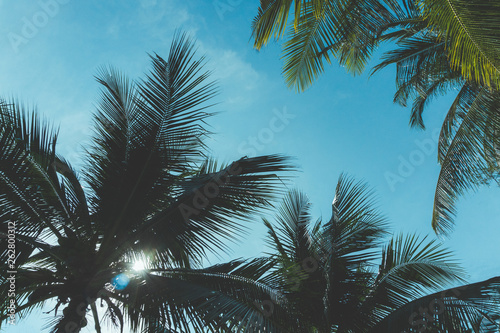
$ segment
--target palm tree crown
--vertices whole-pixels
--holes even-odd
[[[334,58],[351,73],[358,74],[364,69],[375,48],[382,42],[396,42],[395,47],[384,55],[382,63],[375,67],[375,71],[391,64],[397,64],[397,90],[394,100],[404,106],[411,100],[412,104],[410,126],[425,128],[422,114],[432,98],[456,90],[460,91],[444,120],[440,135],[438,160],[441,165],[441,170],[436,187],[433,211],[432,226],[437,233],[446,234],[453,228],[456,211],[456,201],[464,192],[476,189],[481,185],[500,181],[500,131],[499,92],[500,45],[499,6],[496,2],[481,0],[468,1],[460,0],[278,0],[262,0],[252,26],[255,40],[254,46],[258,49],[264,46],[273,38],[285,38],[283,49],[284,66],[283,71],[287,85],[301,91],[308,88]]]
[[[313,221],[310,212],[310,203],[307,197],[299,191],[291,191],[284,200],[274,223],[263,220],[268,229],[268,243],[272,250],[270,256],[276,263],[272,274],[275,287],[283,297],[275,304],[285,307],[291,315],[287,322],[280,321],[280,317],[275,318],[282,332],[497,332],[499,328],[500,310],[500,277],[477,283],[449,289],[445,289],[464,282],[464,273],[448,251],[435,241],[429,241],[413,235],[395,236],[386,244],[387,222],[374,208],[372,195],[365,184],[341,176],[336,189],[331,218],[328,222]]]
[[[211,329],[233,315],[227,309],[239,307],[248,314],[258,316],[258,308],[246,304],[241,294],[248,278],[258,281],[259,273],[251,269],[256,263],[237,260],[227,264],[202,269],[197,267],[207,252],[226,250],[226,240],[232,240],[244,230],[241,221],[268,205],[283,183],[276,174],[292,169],[286,158],[276,155],[240,159],[226,165],[219,165],[207,156],[204,140],[208,134],[205,121],[213,114],[209,110],[216,87],[203,67],[204,59],[195,57],[192,41],[181,33],[174,37],[168,58],[152,55],[153,69],[142,82],[132,82],[114,69],[101,69],[97,79],[103,87],[95,116],[95,130],[90,147],[86,147],[85,163],[80,176],[63,157],[55,153],[57,133],[34,113],[28,113],[17,103],[1,103],[0,109],[0,212],[3,236],[7,236],[7,226],[15,223],[15,261],[17,316],[23,316],[52,299],[56,305],[54,320],[48,323],[53,332],[79,332],[87,323],[87,312],[92,312],[96,332],[101,332],[98,304],[106,307],[105,317],[120,327],[127,321],[132,331],[162,332],[166,330]],[[6,238],[2,238],[1,267],[5,272],[10,258]],[[0,293],[2,299],[8,300],[9,283],[2,273]],[[256,283],[245,292],[264,296],[267,289]],[[133,271],[134,262],[145,261],[146,270]],[[2,323],[6,318],[8,302],[2,302]],[[61,315],[58,307],[64,307]]]

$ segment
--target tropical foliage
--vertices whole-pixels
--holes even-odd
[[[400,22],[408,17],[407,12],[414,9],[411,1],[403,1],[404,7],[397,1],[369,0],[362,1],[350,0],[261,0],[257,15],[252,24],[255,48],[260,49],[273,39],[285,38],[283,49],[284,66],[283,71],[287,85],[295,88],[299,91],[303,91],[324,71],[325,63],[331,63],[332,58],[336,58],[343,67],[350,73],[357,74],[363,71],[374,49],[379,42],[378,38],[382,30],[390,28],[394,24]],[[290,13],[293,17],[289,20]]]
[[[243,158],[221,166],[209,155],[205,142],[210,133],[206,125],[217,89],[204,67],[204,58],[196,57],[191,40],[184,35],[176,35],[167,58],[151,55],[152,71],[141,81],[132,81],[113,68],[102,68],[97,78],[102,88],[94,119],[94,135],[83,156],[84,166],[80,173],[56,151],[58,132],[46,121],[16,101],[0,103],[0,260],[0,270],[16,270],[15,291],[17,316],[25,317],[35,309],[54,304],[54,318],[46,324],[53,333],[80,332],[92,317],[95,330],[100,333],[102,318],[123,330],[126,323],[133,332],[374,332],[499,332],[500,277],[465,285],[464,272],[446,249],[438,243],[415,235],[395,236],[387,242],[387,222],[374,207],[372,194],[365,185],[342,176],[338,182],[329,222],[313,221],[308,198],[297,190],[289,192],[274,221],[264,219],[272,252],[266,257],[247,260],[239,259],[205,268],[201,264],[206,255],[227,250],[227,242],[236,240],[245,231],[244,221],[267,208],[282,190],[282,174],[293,169],[286,157],[277,155]],[[456,88],[460,91],[446,116],[441,132],[438,157],[442,167],[435,195],[433,226],[437,232],[447,232],[452,226],[457,196],[499,177],[500,118],[498,84],[498,5],[486,1],[306,0],[262,0],[253,28],[256,48],[261,48],[273,38],[284,38],[284,74],[288,85],[304,91],[334,57],[354,75],[363,71],[376,47],[383,41],[395,42],[396,48],[386,54],[376,71],[394,63],[398,69],[395,102],[412,105],[410,125],[424,128],[423,112],[432,98]],[[0,296],[6,301],[12,284],[5,275],[0,276]],[[8,317],[8,302],[1,302],[0,326]],[[15,228],[15,249],[8,246],[9,228]],[[141,261],[145,269],[133,269]]]
[[[500,57],[499,5],[490,1],[432,0],[380,0],[352,1],[348,0],[268,1],[263,0],[253,24],[253,31],[256,48],[261,48],[273,38],[285,36],[284,51],[284,74],[288,85],[296,87],[300,91],[306,89],[324,69],[324,61],[330,63],[333,56],[351,72],[357,73],[364,69],[375,47],[383,42],[395,42],[395,48],[385,54],[382,63],[375,67],[375,71],[391,64],[397,64],[397,90],[394,101],[404,106],[412,102],[410,126],[424,128],[423,113],[432,98],[456,90],[460,91],[444,120],[440,135],[438,159],[441,169],[436,188],[432,224],[437,233],[447,233],[452,229],[456,212],[455,206],[457,198],[469,190],[475,190],[479,185],[499,180],[500,117],[498,84]],[[288,14],[294,12],[293,24],[287,31]]]
[[[449,50],[453,48],[453,41],[445,39],[441,30],[417,27],[410,29],[405,25],[394,25],[392,31],[380,37],[394,39],[397,47],[384,55],[381,63],[374,68],[375,72],[391,64],[396,64],[396,80],[397,90],[394,101],[404,106],[412,102],[410,121],[412,127],[424,128],[423,112],[434,97],[455,91],[459,91],[444,119],[438,145],[438,158],[441,168],[436,187],[432,223],[434,230],[439,233],[447,233],[452,229],[456,212],[455,206],[457,198],[469,190],[475,190],[480,185],[499,180],[498,173],[500,165],[500,129],[499,90],[484,80],[464,77],[463,71],[454,64]],[[408,18],[421,16],[418,11],[413,11]]]
[[[490,1],[480,0],[466,1],[460,0],[304,0],[261,0],[258,12],[252,24],[254,45],[259,50],[271,40],[284,37],[283,56],[285,62],[283,70],[287,84],[295,87],[300,91],[306,89],[324,69],[324,61],[330,63],[332,58],[336,58],[349,72],[358,73],[363,70],[374,48],[384,39],[379,37],[383,31],[399,26],[405,31],[412,30],[415,26],[437,32],[441,41],[447,45],[446,53],[452,68],[460,72],[465,80],[491,87],[497,86],[499,77],[500,59],[500,28],[498,24],[500,16],[500,5]]]
[[[435,241],[413,235],[394,236],[387,242],[387,222],[376,210],[373,203],[373,196],[365,184],[341,176],[336,189],[331,219],[325,223],[320,220],[314,221],[310,213],[311,205],[307,197],[299,191],[291,191],[279,209],[274,223],[263,220],[268,229],[268,244],[272,250],[271,257],[277,264],[272,274],[283,297],[280,301],[292,315],[293,321],[281,326],[282,332],[497,332],[499,328],[500,310],[500,276],[485,281],[453,288],[448,287],[463,283],[464,273],[448,251]]]
[[[26,317],[36,307],[55,304],[53,320],[47,323],[53,333],[79,332],[87,323],[91,312],[96,332],[101,332],[101,315],[120,328],[127,322],[132,332],[171,332],[193,329],[214,331],[238,313],[243,312],[242,323],[262,317],[261,311],[248,299],[261,299],[269,294],[269,288],[259,282],[262,274],[261,262],[239,260],[207,268],[200,268],[200,261],[206,254],[226,250],[228,241],[234,240],[245,230],[242,222],[255,212],[265,208],[282,187],[282,181],[276,174],[292,169],[286,158],[275,155],[240,159],[226,165],[219,165],[208,156],[204,141],[209,134],[206,125],[216,88],[204,67],[204,59],[196,57],[191,40],[184,35],[174,37],[168,58],[152,55],[152,70],[143,81],[133,82],[114,69],[101,69],[97,79],[103,88],[94,118],[95,124],[92,144],[86,148],[85,163],[80,175],[56,150],[57,133],[50,124],[18,103],[2,102],[0,106],[0,175],[1,271],[16,270],[15,282],[16,316]],[[0,290],[1,300],[9,300],[10,283],[2,272]],[[7,247],[8,227],[15,224],[15,251]],[[9,303],[1,301],[1,322],[5,323]],[[133,267],[138,260],[145,261],[147,270],[134,271]]]
[[[500,4],[494,1],[476,0],[469,1],[461,0],[419,0],[423,10],[423,17],[428,19],[431,27],[436,27],[441,33],[442,40],[448,45],[447,52],[452,68],[460,72],[463,77],[468,81],[494,88],[499,87],[500,79],[500,26],[499,22],[500,16]]]

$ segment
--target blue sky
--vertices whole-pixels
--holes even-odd
[[[435,184],[439,170],[433,132],[439,129],[444,115],[454,96],[450,95],[433,101],[425,116],[427,132],[408,128],[409,110],[392,103],[395,78],[393,68],[385,70],[370,78],[365,74],[354,78],[334,63],[306,93],[298,94],[286,88],[282,77],[279,44],[274,43],[260,52],[255,51],[250,40],[250,25],[259,1],[224,0],[216,1],[187,0],[183,1],[158,0],[122,1],[75,0],[11,1],[1,0],[0,5],[0,96],[16,97],[37,109],[60,126],[59,152],[75,163],[79,162],[80,146],[88,140],[90,120],[100,88],[93,77],[101,65],[113,65],[125,72],[132,78],[137,78],[149,69],[148,52],[166,56],[174,30],[181,29],[196,37],[200,54],[206,54],[215,79],[219,80],[221,93],[216,99],[220,104],[213,110],[223,112],[212,118],[210,124],[216,134],[208,141],[213,154],[223,161],[229,161],[245,155],[281,153],[294,156],[300,171],[295,179],[295,186],[307,193],[313,202],[315,215],[328,219],[335,186],[340,173],[344,172],[368,182],[376,191],[380,208],[390,221],[394,232],[416,232],[434,237],[430,223]],[[494,256],[500,251],[497,232],[500,221],[499,188],[484,188],[459,200],[456,230],[443,242],[455,253],[469,273],[471,282],[499,275],[500,263]],[[250,226],[250,233],[222,259],[257,256],[265,249],[263,239],[265,230],[257,218]],[[2,331],[9,332],[38,332],[46,315],[35,312],[29,319]]]

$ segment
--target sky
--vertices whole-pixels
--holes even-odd
[[[408,127],[409,109],[392,103],[395,87],[395,70],[391,67],[370,77],[368,72],[355,78],[336,64],[327,67],[325,72],[306,92],[299,94],[286,87],[281,72],[280,43],[273,43],[259,52],[252,48],[250,24],[257,10],[259,0],[186,0],[182,1],[164,0],[92,0],[82,1],[70,0],[0,1],[0,96],[7,98],[13,97],[35,108],[60,127],[58,152],[78,165],[82,150],[89,137],[91,118],[98,97],[99,87],[94,77],[101,65],[113,65],[131,77],[139,78],[150,69],[148,52],[166,56],[175,30],[186,31],[197,40],[198,54],[207,56],[209,69],[213,70],[213,78],[218,80],[221,92],[215,99],[219,104],[212,110],[221,112],[209,121],[214,134],[208,142],[212,155],[226,162],[245,156],[280,153],[294,157],[299,170],[289,187],[299,188],[310,196],[315,216],[328,220],[338,176],[343,172],[359,180],[364,180],[375,190],[380,211],[387,217],[394,233],[416,233],[435,238],[430,224],[435,186],[439,171],[435,135],[454,96],[450,94],[432,102],[425,114],[426,131],[412,129]],[[500,223],[499,188],[482,188],[459,199],[455,230],[449,237],[440,239],[454,253],[468,273],[470,282],[480,281],[500,274],[498,227]],[[264,241],[265,229],[257,216],[249,226],[249,233],[220,258],[210,257],[207,264],[239,257],[256,257],[266,250]],[[40,332],[44,322],[52,315],[35,311],[30,317],[1,332]],[[375,65],[382,52],[377,52],[371,65]]]

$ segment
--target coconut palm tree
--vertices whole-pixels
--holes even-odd
[[[446,234],[452,229],[456,212],[455,204],[459,196],[469,190],[475,190],[479,185],[499,180],[500,160],[500,111],[499,107],[500,93],[497,89],[464,78],[460,70],[454,68],[450,62],[447,51],[450,47],[449,43],[441,37],[441,32],[415,29],[411,30],[399,28],[385,37],[395,39],[397,47],[384,55],[381,63],[374,68],[374,72],[392,64],[396,65],[396,82],[397,90],[393,101],[403,106],[412,103],[410,126],[424,129],[423,112],[434,97],[457,91],[456,97],[444,119],[438,145],[438,160],[441,165],[441,169],[436,186],[432,224],[436,232]]]
[[[259,9],[252,25],[255,48],[260,49],[273,39],[285,38],[283,46],[283,57],[284,61],[283,72],[287,85],[301,91],[307,89],[318,76],[324,71],[325,63],[331,64],[332,58],[336,58],[347,71],[353,74],[359,74],[364,70],[373,51],[381,40],[378,38],[382,30],[389,29],[392,25],[400,23],[408,17],[408,12],[416,11],[415,2],[408,0],[399,1],[393,0],[367,0],[361,1],[347,0],[261,0]],[[420,16],[416,22],[423,24]],[[290,14],[293,18],[289,19]]]
[[[442,32],[441,36],[444,42],[448,45],[447,52],[451,66],[455,70],[459,71],[464,79],[473,83],[497,89],[500,85],[500,4],[494,1],[476,0],[471,1],[459,0],[419,0],[423,13],[423,17],[427,18],[431,27]]]
[[[115,69],[103,68],[97,78],[103,89],[94,115],[95,125],[91,144],[85,149],[83,169],[79,173],[56,150],[57,133],[49,123],[16,102],[0,104],[0,174],[1,270],[15,272],[0,276],[1,323],[7,326],[13,312],[18,317],[26,317],[34,308],[54,304],[54,319],[48,323],[54,333],[79,332],[93,316],[95,331],[101,332],[101,315],[120,328],[127,322],[132,332],[213,331],[217,331],[238,314],[243,324],[262,317],[261,311],[252,302],[269,294],[270,290],[259,280],[266,265],[262,260],[239,260],[206,268],[199,267],[206,254],[226,250],[228,241],[233,241],[246,230],[243,222],[253,213],[265,208],[282,187],[282,181],[276,174],[292,169],[283,156],[272,155],[241,159],[225,165],[219,165],[208,156],[204,140],[209,134],[206,124],[217,88],[204,69],[204,57],[196,57],[192,41],[183,34],[177,34],[173,41],[167,59],[153,54],[151,72],[140,82],[132,82]],[[141,262],[145,269],[134,269]]]
[[[464,272],[446,249],[435,241],[413,235],[403,236],[394,236],[386,243],[387,223],[374,207],[372,193],[363,183],[341,176],[338,182],[332,207],[332,217],[328,222],[314,221],[310,211],[310,202],[304,194],[298,191],[292,191],[287,195],[278,211],[274,222],[263,220],[268,229],[268,244],[273,251],[268,255],[277,263],[272,272],[274,287],[280,290],[282,298],[274,304],[283,304],[294,320],[285,327],[284,332],[462,332],[498,332],[500,315],[500,276],[477,283],[464,285]]]
[[[500,114],[499,108],[498,73],[500,66],[500,30],[498,25],[500,12],[498,5],[487,1],[436,0],[371,1],[312,1],[262,1],[253,25],[256,48],[261,48],[273,37],[278,38],[284,35],[289,12],[294,11],[293,27],[289,28],[285,38],[285,78],[289,86],[295,86],[299,90],[306,89],[324,69],[324,61],[330,62],[330,56],[336,57],[350,71],[356,73],[363,69],[374,48],[382,42],[395,42],[395,47],[384,55],[382,63],[375,67],[375,71],[392,64],[397,64],[397,90],[394,101],[405,106],[412,100],[410,123],[412,127],[425,128],[422,113],[433,97],[460,90],[444,120],[439,141],[438,158],[441,168],[435,192],[432,225],[436,232],[446,234],[452,230],[456,213],[455,206],[457,199],[467,191],[473,190],[486,183],[499,180]]]
[[[287,84],[301,91],[307,88],[324,69],[324,62],[331,63],[331,57],[335,58],[350,72],[356,74],[363,70],[374,49],[383,39],[378,38],[382,30],[403,24],[410,25],[418,24],[431,30],[440,32],[440,37],[448,46],[446,53],[453,69],[459,71],[466,80],[491,87],[499,86],[500,56],[500,19],[500,5],[491,1],[479,0],[470,1],[462,0],[273,0],[261,0],[258,12],[252,24],[255,49],[260,49],[272,39],[285,38],[283,49],[284,66],[283,70]],[[407,21],[408,13],[413,13],[411,21]]]

